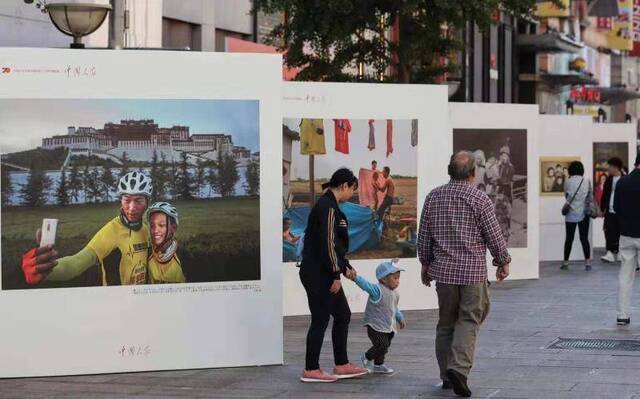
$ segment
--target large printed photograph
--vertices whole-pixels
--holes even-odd
[[[454,151],[468,150],[474,153],[476,162],[475,186],[489,195],[494,204],[496,215],[504,237],[510,248],[527,248],[527,234],[528,214],[527,209],[528,187],[527,130],[493,129],[453,129]]]
[[[13,289],[260,280],[260,199],[259,102],[254,100],[12,99],[0,101],[1,207],[2,290]]]
[[[283,262],[300,262],[308,216],[312,206],[322,193],[321,185],[326,182],[337,169],[344,167],[350,168],[359,179],[359,186],[356,194],[351,201],[340,205],[349,222],[349,258],[353,260],[366,259],[386,259],[416,256],[417,194],[417,164],[418,120],[346,119],[321,119],[291,118],[283,121]]]
[[[602,185],[608,176],[608,172],[609,166],[608,161],[612,158],[620,158],[623,163],[624,173],[628,172],[628,166],[629,155],[627,142],[595,142],[593,145],[594,178],[595,186]]]
[[[543,196],[564,196],[564,186],[566,181],[569,177],[569,165],[574,161],[580,161],[580,157],[540,157],[540,194]]]

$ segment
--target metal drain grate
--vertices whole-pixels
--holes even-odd
[[[594,339],[572,338],[559,338],[546,349],[584,350],[594,350],[617,351],[640,351],[640,340],[629,340],[607,339]]]

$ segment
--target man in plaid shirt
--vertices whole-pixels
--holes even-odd
[[[493,256],[493,265],[497,267],[496,276],[500,282],[509,275],[510,256],[507,250],[506,243],[496,216],[493,204],[487,195],[473,186],[475,175],[475,158],[471,152],[461,151],[452,156],[449,168],[451,182],[435,189],[427,196],[422,213],[417,246],[419,259],[422,265],[422,282],[431,287],[431,281],[435,279],[439,305],[439,321],[437,326],[436,353],[444,389],[453,389],[457,395],[465,397],[472,396],[467,384],[467,377],[472,366],[477,333],[489,310],[486,255],[487,247]]]

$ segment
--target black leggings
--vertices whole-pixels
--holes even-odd
[[[367,332],[370,339],[372,343],[372,347],[366,352],[365,356],[367,360],[373,360],[375,365],[380,365],[384,364],[385,356],[390,346],[392,340],[394,336],[394,332],[388,333],[380,332],[375,330],[367,325]]]
[[[566,222],[566,237],[564,249],[564,260],[567,261],[569,260],[574,239],[576,228],[577,226],[579,230],[579,235],[582,246],[585,259],[591,259],[591,253],[588,235],[589,232],[590,220],[586,215],[582,222],[576,223],[572,223]]]
[[[325,333],[330,317],[333,316],[332,339],[335,365],[344,365],[348,363],[347,348],[347,341],[351,312],[343,290],[333,295],[329,290],[329,285],[322,279],[310,278],[301,273],[300,277],[307,294],[311,317],[311,324],[308,331],[306,342],[306,349],[305,370],[319,370],[319,360]]]

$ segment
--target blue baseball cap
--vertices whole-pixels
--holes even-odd
[[[391,262],[382,262],[376,269],[376,276],[377,280],[380,280],[391,274],[398,272],[404,271],[404,269],[400,269],[395,266],[395,263]]]

